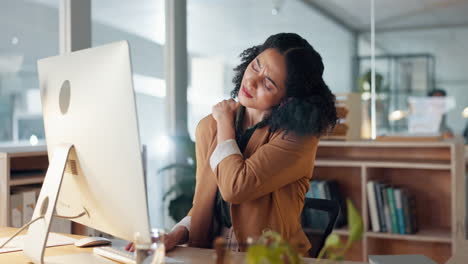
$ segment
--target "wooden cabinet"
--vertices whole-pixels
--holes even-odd
[[[336,180],[339,184],[343,196],[350,198],[362,215],[365,229],[363,240],[353,246],[346,259],[361,261],[367,261],[367,255],[380,254],[424,254],[439,263],[445,263],[454,252],[456,240],[455,236],[456,222],[455,198],[457,194],[456,182],[465,176],[463,145],[461,141],[441,142],[405,142],[321,141],[317,153],[313,180]],[[419,224],[419,233],[405,235],[389,233],[371,232],[367,199],[367,182],[372,180],[382,182],[404,188],[414,195],[416,202],[416,217]],[[346,239],[349,233],[346,228],[333,231]]]
[[[341,94],[336,94],[336,104],[335,104],[338,120],[338,122],[333,130],[330,134],[323,137],[323,139],[340,140],[361,140],[362,126],[361,128],[362,120],[362,114],[361,93],[343,93]]]
[[[23,188],[26,186],[34,186],[40,188],[45,176],[48,166],[48,160],[46,148],[45,146],[4,147],[0,146],[0,226],[11,226],[10,207],[10,194],[17,188]]]
[[[11,219],[10,196],[16,191],[21,191],[33,188],[39,190],[44,180],[49,164],[46,145],[36,146],[0,146],[0,227],[5,226],[12,226]],[[53,232],[69,233],[90,236],[108,236],[108,235],[89,227],[67,220],[55,218],[51,228]]]

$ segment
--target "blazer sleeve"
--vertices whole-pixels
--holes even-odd
[[[255,153],[247,159],[240,155],[229,155],[219,162],[217,166],[213,169],[219,189],[224,200],[233,204],[237,204],[258,198],[281,188],[286,185],[296,181],[312,172],[318,142],[318,138],[313,136],[298,136],[291,133],[285,136],[284,133],[278,133],[271,141],[257,149]]]
[[[211,115],[209,115],[202,119],[198,124],[196,128],[195,135],[195,140],[196,162],[196,177],[195,190],[194,197],[192,201],[192,207],[186,216],[192,216],[192,211],[198,194],[203,191],[203,186],[200,186],[199,182],[201,181],[203,170],[204,163],[208,162],[207,158],[208,154],[207,152],[209,148],[210,140],[213,136],[209,127],[213,121]]]

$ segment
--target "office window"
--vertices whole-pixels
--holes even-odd
[[[376,74],[381,81],[375,81],[378,95],[376,99],[377,135],[408,132],[408,127],[410,108],[408,101],[409,96],[427,96],[432,89],[445,90],[447,100],[444,114],[438,132],[443,133],[449,131],[455,135],[463,135],[468,128],[467,114],[463,114],[468,105],[466,69],[468,65],[468,54],[464,51],[468,43],[468,19],[466,15],[468,4],[464,1],[454,2],[444,5],[436,5],[429,9],[430,4],[426,3],[412,6],[405,6],[393,5],[388,1],[378,0],[376,4]],[[370,39],[370,34],[365,31],[360,34],[361,40],[359,54],[360,58],[366,58],[370,53],[370,46],[366,45]],[[361,66],[359,78],[363,79],[370,69],[370,60],[366,60]]]
[[[231,1],[227,0],[213,1],[207,1],[187,0],[187,36],[189,55],[191,59],[188,96],[189,104],[189,131],[193,138],[196,126],[200,119],[211,113],[211,107],[220,100],[229,98],[232,88],[233,68],[239,64],[239,54],[246,48],[263,43],[269,35],[283,32],[292,32],[300,34],[321,54],[325,66],[324,79],[334,93],[351,92],[353,87],[351,76],[352,57],[354,56],[353,35],[349,30],[337,24],[312,6],[308,1]]]
[[[129,43],[132,63],[134,87],[136,92],[136,102],[138,115],[141,144],[146,145],[147,155],[147,163],[146,167],[151,224],[155,226],[162,226],[165,217],[159,212],[163,212],[164,208],[162,197],[164,190],[164,178],[156,173],[163,164],[164,156],[169,149],[161,147],[167,145],[165,134],[166,128],[166,108],[165,97],[166,93],[163,67],[165,27],[164,12],[164,0],[148,0],[126,1],[101,0],[92,2],[92,47],[126,39]]]
[[[41,58],[58,55],[58,5],[47,4],[51,1],[26,1],[22,0],[12,1],[1,0],[0,13],[0,68],[0,143],[14,144],[31,142],[35,143],[44,139],[44,131],[42,119],[36,61]]]

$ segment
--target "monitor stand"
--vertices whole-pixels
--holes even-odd
[[[62,182],[65,172],[68,172],[72,175],[78,175],[79,164],[74,146],[71,144],[59,144],[55,149],[44,180],[33,214],[32,219],[37,219],[30,224],[26,236],[24,247],[24,253],[36,264],[44,264],[44,252],[45,250],[51,223],[54,213]],[[88,211],[84,207],[83,210],[78,216],[63,218],[74,219],[84,216],[89,216]],[[137,264],[141,263],[146,255],[137,254]],[[138,241],[141,239],[136,239],[137,243],[146,246],[151,242],[145,241]],[[66,261],[62,263],[70,263],[72,262]]]
[[[43,264],[44,252],[52,219],[61,185],[68,158],[71,154],[77,157],[72,144],[61,144],[55,148],[54,152],[45,177],[33,214],[32,219],[43,218],[31,224],[26,235],[24,247],[24,253],[35,263]]]

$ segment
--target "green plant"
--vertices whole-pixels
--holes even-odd
[[[249,247],[247,251],[246,260],[246,264],[277,264],[281,263],[298,264],[303,263],[302,259],[284,239],[278,233],[269,230],[264,232],[258,241]],[[346,252],[349,250],[353,242],[358,241],[362,238],[363,232],[363,224],[362,219],[357,210],[349,199],[347,199],[347,216],[350,232],[350,234],[346,243],[342,242],[338,235],[332,234],[327,237],[325,244],[319,254],[317,262],[318,264],[325,255],[328,257],[328,261],[335,260],[343,260]]]
[[[371,84],[371,72],[370,70],[365,73],[359,77],[358,82],[358,86],[360,94],[361,93],[370,92]],[[389,88],[387,87],[382,87],[383,75],[377,72],[375,74],[375,83],[376,83],[375,87],[376,93],[387,92],[385,91]]]
[[[349,234],[347,242],[343,243],[338,235],[333,233],[328,236],[322,249],[319,254],[318,259],[322,259],[326,253],[329,260],[343,260],[346,252],[348,251],[351,246],[353,242],[358,241],[362,239],[363,231],[363,222],[361,217],[351,201],[352,200],[347,199],[347,216],[350,234]]]
[[[172,163],[158,170],[158,174],[169,171],[174,173],[168,174],[175,177],[175,182],[163,196],[163,202],[169,197],[173,197],[168,206],[169,214],[174,221],[179,222],[184,217],[185,217],[191,208],[195,189],[196,162],[195,143],[191,140],[189,136],[176,136],[171,138],[177,150],[181,151],[180,154],[184,157],[185,163]]]
[[[247,251],[246,258],[246,264],[280,264],[284,263],[293,264],[299,264],[303,263],[302,259],[298,253],[291,247],[289,243],[282,238],[280,234],[270,230],[264,232],[257,242],[249,247]]]

